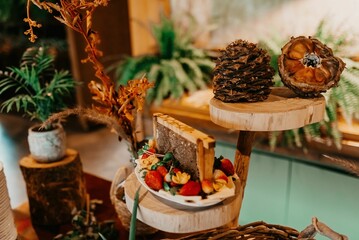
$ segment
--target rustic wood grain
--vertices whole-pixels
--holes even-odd
[[[206,208],[183,210],[168,205],[156,197],[142,186],[139,193],[139,206],[137,214],[138,219],[153,227],[166,232],[177,233],[187,233],[200,231],[223,226],[232,223],[233,219],[237,218],[242,200],[242,195],[240,185],[240,181],[236,181],[236,196],[227,199],[217,205]],[[135,193],[141,184],[133,172],[127,179],[124,186],[125,190],[126,204],[129,210],[132,211]]]
[[[212,121],[216,124],[223,127],[233,129],[240,130],[238,138],[234,164],[235,170],[241,181],[240,191],[242,195],[238,197],[243,198],[248,174],[250,159],[256,131],[278,131],[299,128],[322,120],[325,112],[325,100],[323,96],[316,98],[308,98],[306,99],[297,97],[292,91],[284,87],[274,87],[268,99],[262,102],[248,103],[226,103],[214,98],[210,100],[210,116]],[[239,211],[237,216],[239,218]]]
[[[316,98],[298,98],[290,89],[283,87],[277,87],[272,89],[272,92],[267,100],[262,102],[248,103],[226,103],[214,98],[210,100],[210,115],[213,122],[223,127],[231,129],[250,131],[275,131],[299,128],[312,123],[318,122],[322,120],[325,112],[325,100],[323,96]]]
[[[59,161],[50,163],[41,163],[37,162],[30,156],[25,157],[20,160],[20,167],[26,184],[27,192],[30,208],[32,223],[38,225],[57,225],[70,222],[72,218],[72,211],[76,208],[79,210],[83,208],[85,203],[85,197],[86,193],[81,161],[78,152],[68,148],[65,158]]]

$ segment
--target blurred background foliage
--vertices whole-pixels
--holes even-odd
[[[203,49],[198,48],[193,45],[193,38],[191,35],[191,29],[182,28],[177,25],[174,20],[163,15],[159,24],[152,24],[150,30],[156,42],[158,49],[157,54],[151,54],[133,57],[129,56],[113,65],[109,67],[109,71],[115,70],[116,80],[118,84],[125,85],[128,80],[139,78],[145,73],[149,80],[155,83],[155,87],[149,90],[147,99],[149,103],[159,104],[166,98],[178,99],[186,93],[192,93],[197,90],[209,88],[211,80],[211,72],[214,67],[214,63]],[[188,26],[195,26],[195,24],[191,24]]]
[[[36,46],[48,46],[59,52],[67,52],[66,32],[64,27],[60,24],[49,14],[33,6],[31,9],[31,16],[44,26],[38,30],[38,34],[42,37],[34,44],[29,42],[24,33],[28,26],[23,20],[26,16],[26,0],[0,0],[0,69],[3,69],[8,66],[18,65],[23,52],[29,47]],[[60,55],[57,59],[56,63],[61,64],[60,68],[67,68],[68,64],[63,64],[69,61],[62,61],[64,56]]]

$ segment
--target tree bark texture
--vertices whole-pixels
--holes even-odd
[[[86,192],[81,160],[77,151],[71,149],[67,149],[65,157],[59,161],[50,163],[41,163],[37,162],[30,155],[20,160],[20,166],[26,185],[32,223],[36,225],[57,225],[70,222],[72,218],[73,209],[81,210],[85,205],[86,199]]]

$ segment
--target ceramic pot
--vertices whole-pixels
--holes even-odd
[[[41,125],[36,125],[28,129],[28,141],[30,153],[35,160],[39,162],[52,162],[57,161],[61,159],[65,156],[66,152],[66,135],[64,130],[61,124],[55,124],[53,129],[49,130],[38,130]]]

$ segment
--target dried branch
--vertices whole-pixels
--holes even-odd
[[[305,240],[311,238],[312,238],[318,233],[332,240],[348,240],[348,237],[344,235],[338,233],[333,230],[325,224],[321,222],[315,217],[313,217],[312,220],[312,224],[310,225],[301,232],[298,237],[299,240]]]
[[[99,60],[103,53],[97,47],[101,41],[98,33],[92,29],[92,16],[96,8],[100,6],[107,6],[109,1],[110,0],[77,1],[79,0],[59,0],[59,3],[55,4],[51,2],[36,0],[27,0],[27,17],[23,20],[29,24],[29,29],[24,33],[31,36],[29,38],[33,43],[37,37],[34,33],[33,27],[41,27],[41,25],[32,20],[30,16],[30,7],[31,3],[44,10],[52,14],[60,22],[82,35],[86,43],[85,52],[89,55],[82,62],[91,62],[95,70],[95,76],[99,79],[105,87],[109,87],[114,84],[104,70],[104,67]]]
[[[92,63],[97,78],[99,82],[92,81],[87,85],[93,96],[93,100],[98,104],[92,107],[101,114],[103,119],[103,115],[107,115],[116,119],[117,123],[122,129],[120,132],[118,126],[116,132],[120,134],[120,139],[125,139],[129,141],[133,150],[132,154],[136,156],[137,148],[137,144],[135,131],[133,126],[135,117],[137,111],[142,110],[145,101],[145,97],[148,89],[154,86],[144,76],[140,79],[130,81],[127,86],[120,86],[116,91],[115,84],[105,72],[103,64],[98,59],[104,54],[97,48],[101,41],[98,33],[92,29],[92,17],[96,8],[100,6],[107,6],[110,0],[60,0],[56,3],[38,0],[27,0],[27,17],[23,20],[29,24],[29,29],[24,33],[29,36],[30,41],[34,42],[37,37],[34,33],[34,27],[42,27],[30,18],[30,7],[31,3],[44,10],[50,13],[59,21],[68,27],[79,33],[84,39],[86,43],[85,51],[87,54],[87,58],[81,61],[85,63],[88,62]],[[86,114],[83,109],[76,114]]]
[[[30,18],[30,1],[32,0],[27,0],[27,6],[26,8],[27,16],[28,17],[24,18],[24,22],[27,22],[29,26],[29,29],[24,32],[25,35],[30,35],[29,38],[29,39],[31,42],[35,42],[37,38],[37,37],[34,33],[33,28],[40,28],[42,25],[38,23]],[[40,5],[35,4],[40,8],[41,8]]]
[[[56,122],[62,121],[72,115],[75,115],[83,117],[93,122],[106,125],[110,130],[118,136],[120,141],[124,140],[131,143],[131,138],[125,133],[123,128],[118,124],[118,120],[114,117],[106,114],[101,113],[95,109],[78,107],[76,108],[66,109],[60,112],[53,114],[44,122],[41,127],[43,127],[49,124],[52,124]],[[137,149],[133,149],[132,143],[129,148],[134,155]]]
[[[313,218],[312,219],[312,223],[316,230],[316,231],[322,235],[327,237],[333,240],[348,240],[348,237],[344,235],[342,235],[336,232],[323,223],[318,221],[319,220],[315,217]]]
[[[70,116],[73,115],[81,116],[87,119],[96,123],[103,124],[104,124],[108,127],[114,132],[118,135],[124,138],[128,137],[127,136],[123,131],[123,129],[118,125],[117,120],[116,118],[109,116],[108,115],[99,113],[97,110],[88,108],[76,107],[77,108],[66,109],[60,112],[52,114],[42,125],[41,127],[45,126],[48,124],[52,124],[59,121],[63,121]]]

